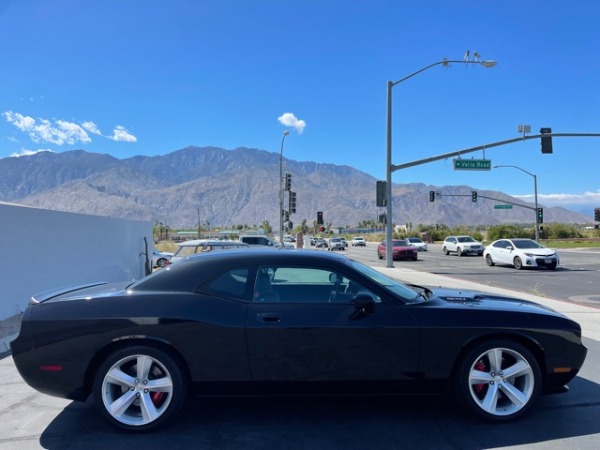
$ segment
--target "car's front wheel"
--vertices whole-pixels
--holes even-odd
[[[450,252],[449,252],[445,246],[444,246],[442,250],[445,255],[449,255]]]
[[[486,264],[489,266],[494,266],[495,264],[491,255],[489,254],[488,253],[485,257]]]
[[[460,256],[458,257],[463,256],[463,252],[461,248],[459,246],[457,249],[457,255]]]
[[[513,263],[515,269],[520,270],[523,268],[522,260],[518,256],[514,258]]]
[[[181,409],[186,397],[186,385],[183,373],[173,358],[161,350],[146,346],[133,346],[114,352],[100,366],[95,377],[93,389],[95,403],[102,415],[115,425],[129,431],[148,431],[160,427]]]
[[[523,414],[530,408],[537,398],[541,390],[541,373],[538,362],[530,351],[523,346],[514,342],[503,340],[494,340],[480,345],[474,348],[465,355],[460,364],[456,374],[455,385],[455,391],[462,403],[472,412],[481,417],[495,422],[511,420]]]

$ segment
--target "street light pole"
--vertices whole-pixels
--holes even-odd
[[[285,138],[289,135],[289,131],[285,130],[283,134],[280,151],[279,177],[279,240],[281,245],[283,245],[283,150]]]
[[[519,170],[533,177],[534,181],[534,191],[535,213],[535,238],[536,242],[539,241],[540,232],[539,228],[538,211],[538,199],[537,180],[537,176],[522,168],[514,165],[494,165],[493,168],[500,168],[504,167],[509,168],[514,168]]]
[[[449,60],[445,58],[444,59],[429,65],[395,82],[387,81],[387,100],[386,153],[386,190],[385,194],[386,204],[386,267],[390,268],[393,267],[392,224],[392,174],[393,170],[392,155],[392,88],[396,85],[430,68],[438,65],[442,65],[446,67],[451,63],[478,64],[487,68],[495,67],[496,62],[491,60],[486,61],[472,60]]]

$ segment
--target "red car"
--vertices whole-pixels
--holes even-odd
[[[412,246],[408,239],[393,239],[392,256],[393,260],[405,259],[418,260],[418,249],[414,246]],[[379,259],[384,259],[386,256],[386,242],[384,239],[378,246],[377,253]]]

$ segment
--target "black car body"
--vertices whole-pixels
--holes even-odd
[[[47,394],[83,401],[92,393],[101,413],[117,426],[137,432],[158,427],[175,414],[189,394],[369,393],[383,391],[446,391],[449,387],[468,409],[485,418],[499,421],[519,416],[529,408],[539,394],[560,391],[576,375],[586,356],[579,325],[561,314],[531,302],[480,293],[440,289],[436,291],[397,283],[379,272],[343,256],[308,250],[250,250],[195,255],[129,285],[123,284],[80,286],[34,296],[25,312],[19,337],[11,343],[14,361],[23,378],[32,387]],[[492,407],[487,400],[492,395],[496,400]]]

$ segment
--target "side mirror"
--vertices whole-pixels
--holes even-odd
[[[375,301],[374,297],[370,294],[365,292],[358,292],[352,300],[352,304],[357,308],[357,310],[366,315],[372,315],[375,311]]]

